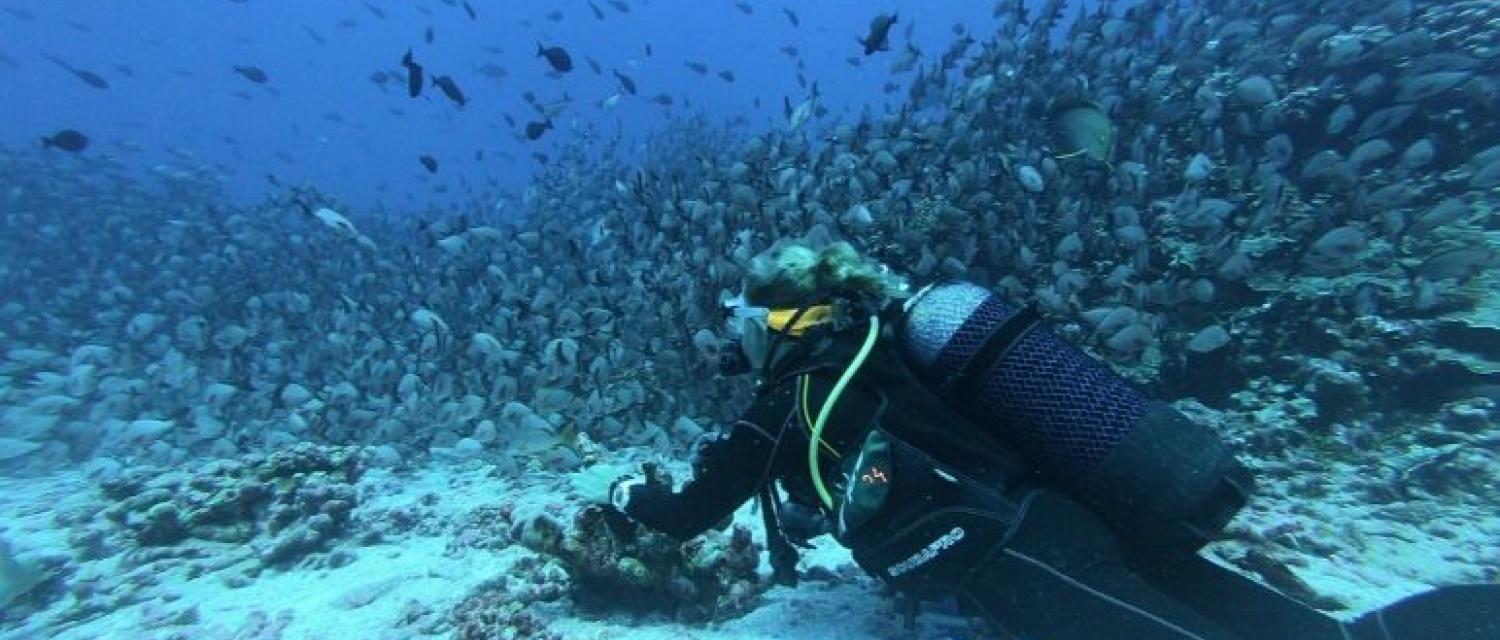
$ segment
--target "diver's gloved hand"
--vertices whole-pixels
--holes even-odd
[[[665,479],[658,466],[653,463],[642,463],[642,474],[628,474],[619,478],[610,485],[609,500],[610,504],[620,511],[628,514],[630,502],[663,493],[670,493],[670,482]]]
[[[649,500],[657,496],[671,494],[671,483],[660,470],[658,466],[652,463],[642,463],[643,475],[631,474],[621,477],[610,485],[609,503],[601,506],[614,514],[609,517],[616,521],[610,525],[613,530],[621,519],[633,529],[635,523],[629,516],[630,505],[634,501]]]
[[[592,504],[584,508],[583,515],[587,518],[596,518],[603,522],[610,532],[618,539],[628,542],[634,541],[638,534],[639,525],[618,509],[611,504],[602,503],[600,504]]]

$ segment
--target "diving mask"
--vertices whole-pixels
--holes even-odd
[[[738,373],[763,370],[773,359],[772,355],[789,349],[792,344],[782,342],[787,337],[799,338],[812,328],[832,322],[835,316],[833,306],[824,304],[782,309],[747,306],[741,298],[724,302],[723,310],[737,349],[744,357],[732,356],[721,361],[720,370],[726,373]]]

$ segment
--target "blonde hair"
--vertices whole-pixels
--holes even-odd
[[[874,297],[880,303],[909,295],[906,280],[878,262],[861,256],[848,242],[835,242],[818,251],[803,244],[792,244],[772,249],[754,258],[748,268],[744,296],[749,304],[771,308],[801,306],[823,301],[837,294]]]

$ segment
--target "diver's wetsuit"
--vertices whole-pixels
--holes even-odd
[[[1412,635],[1385,635],[1371,618],[1347,626],[1198,556],[1195,551],[1128,541],[1075,501],[1042,485],[1016,454],[994,444],[910,378],[884,339],[839,399],[824,430],[820,448],[823,482],[838,495],[844,478],[891,483],[888,494],[872,517],[834,535],[851,550],[860,566],[900,590],[916,596],[954,595],[1005,633],[1028,638],[1237,639],[1268,638],[1346,639],[1427,637]],[[855,348],[827,337],[818,349],[768,375],[754,403],[723,440],[705,449],[694,463],[694,477],[675,492],[663,484],[637,484],[626,489],[628,499],[618,504],[634,521],[683,540],[699,535],[775,481],[797,505],[817,507],[807,456],[812,422]],[[884,436],[882,463],[872,466],[864,461],[868,434],[876,424]],[[1464,621],[1449,638],[1485,638],[1498,629]],[[1470,595],[1469,605],[1498,602],[1492,591]],[[1475,613],[1464,610],[1462,620],[1474,621]],[[826,519],[838,521],[838,515],[824,509]]]

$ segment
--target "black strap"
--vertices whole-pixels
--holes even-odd
[[[786,538],[779,522],[779,502],[775,494],[774,481],[768,481],[762,484],[759,496],[768,553],[773,571],[772,578],[774,584],[795,587],[798,581],[796,570],[799,554],[793,546]]]
[[[988,337],[980,348],[958,373],[950,378],[945,385],[947,392],[955,397],[972,397],[980,391],[985,377],[995,362],[999,360],[1032,328],[1040,322],[1041,317],[1033,305],[1027,305],[1004,321],[1001,326]]]

